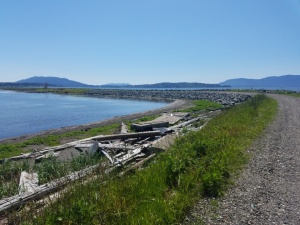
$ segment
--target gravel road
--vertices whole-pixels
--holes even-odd
[[[294,224],[300,224],[300,98],[290,97],[282,95],[269,95],[278,101],[279,110],[275,120],[266,130],[259,140],[256,141],[249,150],[253,155],[251,160],[228,193],[220,200],[217,207],[216,202],[209,199],[204,199],[197,203],[186,220],[184,224],[198,224],[201,219],[207,224]]]

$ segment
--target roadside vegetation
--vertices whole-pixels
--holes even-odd
[[[277,112],[277,105],[276,101],[263,95],[257,95],[245,103],[232,107],[209,122],[203,129],[196,132],[189,132],[177,139],[169,150],[159,155],[144,169],[132,172],[123,176],[119,176],[115,173],[108,176],[104,179],[102,175],[90,182],[78,182],[60,198],[38,213],[34,214],[36,205],[32,204],[28,205],[30,213],[11,215],[10,220],[24,224],[176,224],[181,222],[185,215],[196,200],[202,197],[217,197],[222,195],[233,181],[233,177],[237,174],[249,158],[246,150],[251,144],[262,132],[267,124],[271,122]]]

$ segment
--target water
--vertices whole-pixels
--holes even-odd
[[[153,109],[162,107],[166,105],[166,103],[160,102],[155,102],[132,100],[110,99],[94,98],[78,96],[47,94],[40,94],[24,93],[9,91],[0,91],[0,139],[9,138],[24,135],[36,133],[44,130],[82,124],[98,121],[116,116],[121,116]]]

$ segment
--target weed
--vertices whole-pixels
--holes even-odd
[[[18,192],[19,179],[22,171],[26,170],[27,172],[29,169],[29,165],[27,161],[25,161],[21,163],[18,163],[9,161],[0,165],[0,178],[1,182],[0,193],[0,198],[11,196],[17,194]]]

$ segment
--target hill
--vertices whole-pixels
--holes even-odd
[[[284,75],[280,76],[273,76],[260,79],[248,79],[244,78],[230,79],[220,83],[218,84],[222,85],[229,85],[232,87],[239,87],[260,88],[278,88],[283,89],[299,87],[300,89],[300,75]]]
[[[29,78],[17,81],[16,83],[21,83],[42,84],[46,84],[46,82],[49,86],[53,86],[70,87],[90,87],[90,85],[85,84],[71,80],[65,78],[53,77],[34,76],[34,77]]]
[[[132,85],[132,87],[139,88],[204,88],[217,87],[221,87],[221,85],[217,84],[195,83],[197,82],[188,83],[190,82],[183,82],[173,83],[167,82],[164,82],[160,83],[150,84],[136,85]]]
[[[111,83],[103,85],[89,85],[78,82],[64,78],[54,77],[48,77],[36,76],[34,77],[33,77],[17,81],[16,83],[21,84],[38,84],[42,85],[47,84],[50,86],[71,87],[88,87],[109,88],[199,88],[222,87],[221,85],[217,84],[210,84],[202,83],[190,82],[192,83],[186,82],[180,82],[176,83],[166,82],[151,84],[136,85],[132,85],[127,83]]]

